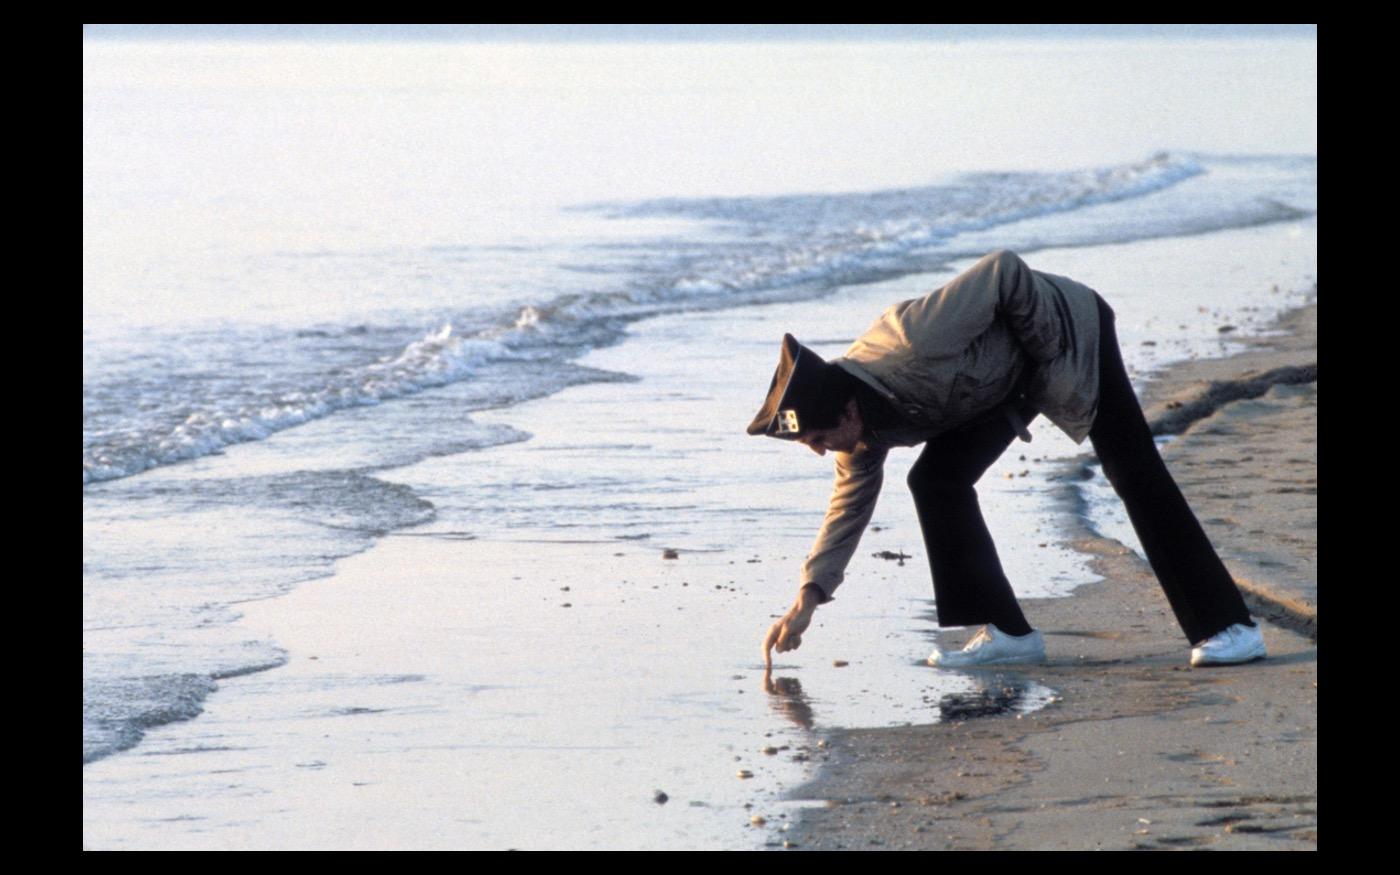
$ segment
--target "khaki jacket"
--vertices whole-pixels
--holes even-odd
[[[854,452],[836,454],[836,481],[823,526],[802,570],[802,584],[815,584],[829,597],[843,579],[845,570],[872,515],[882,483],[883,465],[889,446],[914,446],[1003,408],[1024,440],[1031,439],[1007,402],[1021,379],[1029,402],[1078,443],[1084,440],[1092,426],[1099,396],[1098,352],[1099,320],[1095,291],[1072,280],[1031,270],[1015,253],[1000,251],[989,254],[953,281],[922,298],[905,301],[888,308],[836,363],[866,383],[903,413],[905,421],[899,428],[867,435],[863,446]]]

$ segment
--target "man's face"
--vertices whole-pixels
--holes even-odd
[[[855,400],[851,398],[841,419],[835,427],[827,429],[811,429],[796,439],[819,455],[824,455],[829,450],[848,453],[854,451],[860,443],[863,432],[863,424]]]

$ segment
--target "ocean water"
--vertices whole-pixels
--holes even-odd
[[[89,39],[84,42],[84,759],[86,771],[141,753],[146,734],[201,715],[217,688],[296,658],[295,648],[241,619],[252,609],[400,541],[575,542],[758,559],[753,532],[800,552],[815,530],[829,470],[811,460],[794,476],[784,447],[728,446],[757,403],[785,326],[826,355],[837,355],[885,302],[920,294],[992,248],[1016,249],[1036,267],[1085,279],[1115,303],[1126,357],[1137,374],[1178,357],[1229,352],[1224,323],[1247,332],[1310,292],[1316,279],[1316,44],[1314,40],[1018,40],[935,43],[570,44],[204,42]],[[1057,508],[1042,491],[1018,489],[1015,458],[983,503],[1051,530]],[[859,684],[819,700],[829,726],[908,717],[861,700]],[[1073,556],[1059,555],[1042,594],[1063,593],[1080,581]],[[1035,461],[1078,451],[1046,429],[1036,429]],[[684,672],[655,681],[684,703],[698,680]],[[735,604],[693,608],[692,624],[714,628]],[[754,595],[764,606],[789,597],[788,572]],[[870,602],[851,637],[879,635],[879,603]],[[1047,567],[1045,557],[1007,551],[1008,569]],[[891,703],[922,678],[891,682],[874,697]],[[493,573],[504,581],[529,575],[506,558]],[[486,847],[506,833],[486,827],[472,839]],[[510,687],[510,667],[481,682]]]

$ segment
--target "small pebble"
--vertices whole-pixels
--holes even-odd
[[[778,748],[770,745],[763,748],[762,751],[765,755],[774,755],[778,752]]]
[[[753,826],[760,827],[764,826],[767,821],[763,816],[755,814],[750,818],[750,822]]]
[[[741,779],[747,779],[753,777],[753,774],[750,770],[742,769],[737,771],[737,777]]]
[[[572,607],[571,603],[566,603],[561,604],[561,607],[567,608]]]
[[[669,796],[664,792],[660,790],[656,790],[653,799],[658,804],[664,804],[669,800]]]
[[[782,845],[785,849],[789,849],[798,847],[798,845],[790,840],[784,840],[783,845]]]
[[[835,668],[836,667],[845,667],[849,665],[849,662],[845,660],[834,660],[833,664]]]
[[[678,550],[667,548],[662,551],[662,559],[678,559],[679,555]]]
[[[829,745],[826,739],[819,739],[816,745],[820,748],[825,748]]]
[[[570,591],[570,587],[568,586],[562,586],[564,587],[560,587],[561,591]]]

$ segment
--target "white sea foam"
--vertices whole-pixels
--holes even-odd
[[[368,406],[468,377],[485,362],[510,358],[513,352],[500,341],[454,337],[450,323],[408,344],[396,356],[332,374],[325,384],[315,389],[293,391],[246,406],[195,411],[165,433],[121,434],[114,440],[98,440],[84,452],[84,483],[128,476],[157,466],[200,457],[237,443],[263,439],[273,434],[350,407]]]

